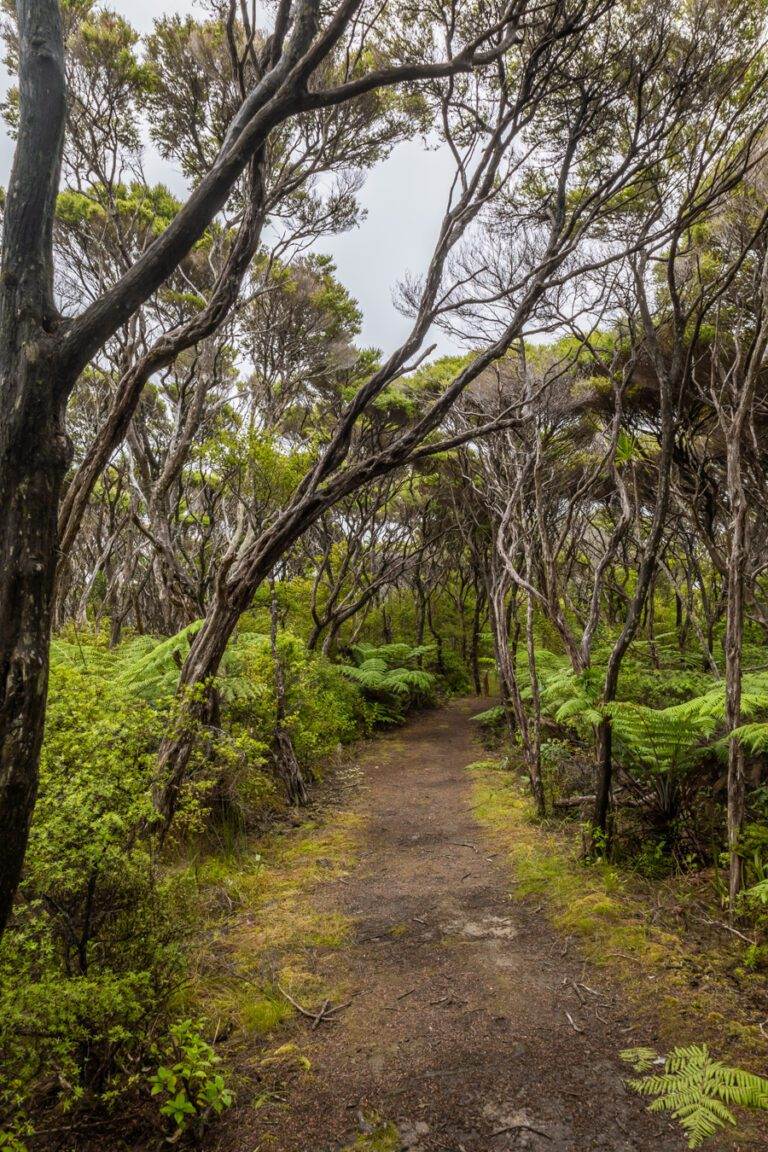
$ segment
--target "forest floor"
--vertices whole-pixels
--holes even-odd
[[[271,1040],[275,1055],[265,1060],[245,1052],[240,1063],[251,1072],[250,1089],[238,1092],[238,1104],[211,1132],[205,1147],[222,1152],[336,1152],[339,1148],[383,1152],[506,1152],[525,1148],[555,1152],[679,1152],[686,1142],[666,1121],[648,1114],[645,1102],[624,1086],[620,1049],[656,1043],[652,1012],[639,1016],[606,968],[590,969],[568,936],[555,930],[536,902],[516,899],[509,862],[498,840],[476,818],[469,765],[485,757],[469,718],[483,707],[480,701],[459,701],[414,719],[404,728],[364,748],[358,761],[363,775],[346,802],[361,833],[350,868],[333,870],[310,893],[314,914],[350,926],[342,945],[313,950],[311,964],[319,986],[334,989],[332,1004],[349,1004],[318,1024],[299,1014]],[[760,1134],[736,1143],[715,1138],[709,1148],[768,1148]],[[305,1008],[320,1001],[297,993],[293,998]]]

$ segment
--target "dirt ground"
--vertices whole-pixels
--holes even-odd
[[[317,959],[327,985],[347,987],[353,999],[334,1024],[296,1023],[293,1037],[311,1062],[312,1071],[291,1081],[279,1101],[241,1101],[218,1130],[214,1146],[221,1152],[331,1152],[355,1143],[376,1116],[397,1127],[401,1147],[416,1152],[506,1152],[525,1148],[555,1152],[669,1152],[685,1148],[685,1141],[666,1122],[648,1114],[643,1101],[623,1087],[619,1049],[655,1041],[648,1024],[633,1024],[603,972],[590,973],[564,938],[550,929],[541,910],[513,901],[510,871],[474,820],[466,765],[483,757],[468,717],[482,709],[477,702],[461,701],[412,721],[406,728],[379,741],[363,756],[364,780],[355,804],[366,813],[367,830],[356,868],[346,880],[329,882],[316,895],[322,907],[347,914],[355,924],[352,939],[344,948]],[[723,1145],[716,1139],[708,1146],[716,1152]]]

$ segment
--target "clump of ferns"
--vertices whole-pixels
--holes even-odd
[[[642,1095],[655,1097],[649,1107],[650,1112],[671,1114],[684,1130],[690,1148],[697,1148],[723,1128],[738,1124],[732,1108],[768,1110],[768,1079],[744,1070],[727,1066],[713,1057],[706,1045],[692,1045],[685,1047],[677,1047],[666,1057],[659,1056],[653,1049],[643,1047],[628,1049],[621,1053],[621,1058],[632,1066],[637,1075],[627,1081],[629,1086]]]
[[[419,665],[434,652],[434,646],[412,647],[406,644],[393,644],[376,647],[361,643],[350,650],[354,664],[341,666],[341,671],[360,688],[364,695],[375,706],[377,723],[397,723],[409,707],[425,705],[431,701],[436,681],[436,676]]]

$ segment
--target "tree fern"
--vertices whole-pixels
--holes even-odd
[[[650,1049],[643,1048],[626,1050],[620,1054],[642,1076],[629,1079],[628,1084],[642,1095],[656,1097],[648,1108],[655,1112],[669,1112],[676,1118],[687,1135],[689,1148],[696,1148],[723,1127],[737,1124],[731,1108],[735,1107],[768,1110],[768,1080],[744,1070],[726,1066],[712,1057],[706,1045],[692,1045],[676,1048],[663,1060]],[[663,1071],[653,1073],[652,1068],[656,1063],[663,1063]]]
[[[146,699],[155,699],[173,694],[177,686],[180,668],[188,652],[192,639],[202,626],[202,621],[197,620],[170,638],[160,641],[143,636],[120,647],[120,662],[116,676],[117,684]]]
[[[389,722],[399,720],[403,707],[429,697],[436,679],[432,673],[414,666],[421,658],[435,650],[430,646],[412,647],[406,644],[393,644],[377,647],[361,643],[351,650],[355,664],[342,666],[341,671],[350,679],[354,681],[371,700],[386,707],[378,714]]]
[[[657,773],[670,772],[687,766],[696,755],[703,741],[710,737],[717,722],[705,713],[696,713],[677,706],[666,709],[656,709],[629,702],[614,702],[605,709],[611,718],[614,737],[630,759]]]
[[[731,735],[737,739],[752,753],[763,753],[768,752],[768,722],[754,722],[742,726],[734,730]]]
[[[551,667],[541,675],[541,699],[543,707],[550,713],[559,724],[567,724],[582,733],[587,729],[597,726],[604,718],[598,704],[601,678],[591,669],[581,673],[576,673],[569,667],[564,667],[561,661],[560,667]]]
[[[746,890],[744,895],[749,898],[758,900],[764,904],[768,904],[768,879],[764,879],[755,885]]]

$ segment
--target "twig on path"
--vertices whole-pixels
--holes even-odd
[[[583,1033],[584,1029],[578,1025],[576,1023],[573,1018],[567,1010],[565,1010],[565,1014],[568,1020],[575,1032],[579,1033]]]
[[[329,1007],[330,999],[325,999],[319,1013],[315,1017],[312,1023],[311,1028],[312,1030],[316,1030],[320,1022],[324,1017]]]
[[[702,923],[708,926],[719,928],[732,934],[743,940],[754,947],[756,943],[754,939],[748,936],[732,926],[724,922],[713,919],[706,915],[697,918]]]
[[[462,882],[473,875],[471,872],[466,872],[461,878]]]
[[[448,842],[453,846],[459,846],[468,848],[472,850],[477,854],[480,854],[480,851],[477,846],[469,842]]]
[[[575,992],[581,1006],[585,1002],[580,990],[578,984],[572,980],[568,980],[568,978],[564,979],[564,984],[569,982]]]
[[[414,987],[402,993],[395,998],[398,1001],[405,999],[417,991],[419,986],[414,986]]]
[[[335,1023],[337,1014],[351,1005],[352,1000],[333,1006],[329,998],[325,1000],[319,1012],[314,1012],[298,1003],[294,998],[281,987],[278,982],[277,986],[278,990],[293,1007],[304,1017],[312,1021],[312,1030],[316,1029],[321,1022]]]
[[[491,1135],[491,1139],[506,1134],[522,1130],[529,1131],[551,1142],[553,1138],[547,1133],[542,1130],[537,1128],[532,1125],[523,1122],[519,1122],[494,1131]]]

